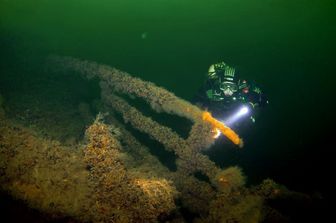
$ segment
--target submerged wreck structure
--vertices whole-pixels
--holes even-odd
[[[193,222],[262,222],[264,218],[276,217],[281,219],[281,214],[266,205],[266,201],[291,192],[269,180],[265,180],[258,186],[251,188],[245,187],[245,178],[239,167],[221,168],[201,152],[213,145],[216,130],[220,131],[236,145],[242,146],[242,140],[232,130],[216,120],[207,112],[176,96],[165,89],[108,66],[69,57],[52,56],[48,60],[48,65],[60,72],[76,73],[87,79],[99,79],[102,101],[109,114],[98,114],[95,120],[86,130],[84,140],[75,146],[64,145],[57,141],[43,138],[30,129],[17,124],[7,118],[2,108],[0,108],[0,188],[7,191],[14,197],[25,201],[29,206],[50,214],[54,217],[68,216],[80,222],[188,222],[182,211],[191,213]],[[137,97],[147,103],[155,112],[176,115],[192,121],[192,128],[185,139],[172,129],[161,124],[143,113],[129,103],[128,97]],[[168,151],[176,156],[176,170],[171,170],[161,163],[158,158],[127,129],[127,125],[157,141]]]

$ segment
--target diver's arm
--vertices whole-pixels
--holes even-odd
[[[266,106],[268,103],[268,99],[264,92],[261,89],[261,88],[256,85],[253,85],[251,89],[251,95],[252,93],[251,100],[253,104],[254,102],[255,106],[262,107]]]
[[[239,92],[240,97],[239,98],[243,103],[247,103],[251,105],[252,108],[261,107],[266,106],[264,105],[268,104],[268,100],[266,96],[261,89],[261,88],[254,83],[247,82],[246,80],[240,80],[239,83],[239,88],[240,94]]]
[[[208,106],[211,100],[211,97],[209,97],[208,92],[209,91],[213,89],[214,85],[214,80],[208,78],[208,74],[206,74],[206,79],[202,85],[203,86],[199,88],[195,96],[194,96],[192,101],[198,106],[203,108]]]

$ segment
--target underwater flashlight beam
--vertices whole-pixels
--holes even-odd
[[[227,118],[224,122],[227,126],[231,126],[241,118],[250,112],[250,109],[246,106],[242,106],[238,111],[231,116]]]

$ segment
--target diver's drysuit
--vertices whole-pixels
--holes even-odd
[[[248,107],[252,112],[248,115],[253,123],[254,121],[255,109],[267,105],[268,101],[266,97],[261,90],[255,83],[240,79],[238,79],[235,73],[235,69],[222,62],[211,65],[207,74],[207,78],[205,83],[198,93],[195,99],[197,104],[203,108],[207,109],[217,118],[221,118],[226,116],[243,105]]]

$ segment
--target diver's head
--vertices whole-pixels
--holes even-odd
[[[230,78],[234,78],[235,76],[235,68],[231,67],[226,65],[224,69],[224,77]]]
[[[230,81],[234,82],[236,81],[235,68],[231,67],[224,62],[220,62],[213,65],[211,65],[210,69],[214,72],[221,74],[220,76],[224,79],[221,81]]]
[[[235,83],[237,82],[237,79],[235,74],[235,70],[234,68],[229,66],[225,66],[224,71],[223,69],[223,74],[222,78],[224,79],[220,80],[224,83],[228,83],[230,85],[231,83],[231,85],[235,85],[235,87],[237,87]],[[229,86],[231,87],[233,86]]]
[[[213,65],[217,71],[222,73],[220,81],[220,88],[223,93],[226,97],[229,97],[233,95],[238,89],[237,82],[236,84],[237,80],[235,76],[235,70],[234,68],[229,66],[223,62]]]
[[[225,94],[224,95],[228,97],[233,95],[236,91],[237,93],[238,88],[237,84],[231,81],[225,81],[221,83],[220,86],[221,91]]]

